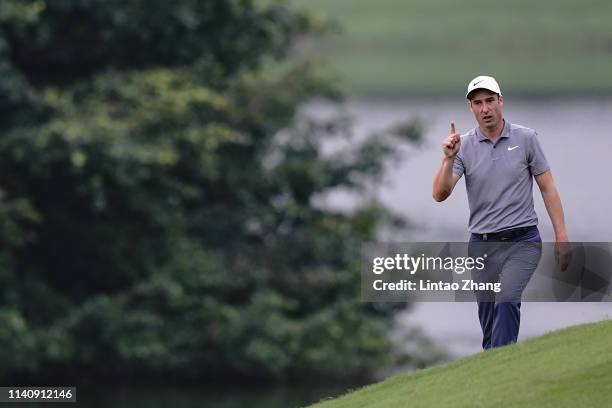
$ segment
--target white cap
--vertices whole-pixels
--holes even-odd
[[[489,76],[478,76],[471,81],[468,85],[467,93],[466,94],[466,99],[472,91],[479,89],[486,89],[498,94],[498,95],[502,95],[500,88],[497,82],[493,77]]]

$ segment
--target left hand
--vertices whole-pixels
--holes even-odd
[[[570,244],[566,238],[564,239],[557,239],[555,243],[555,260],[557,264],[561,266],[561,271],[565,271],[571,261],[572,253]]]

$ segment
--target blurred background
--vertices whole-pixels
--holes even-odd
[[[359,249],[363,241],[461,241],[467,239],[468,207],[462,180],[449,200],[436,204],[431,197],[431,181],[441,159],[439,143],[448,133],[451,119],[462,133],[475,126],[464,97],[468,81],[479,74],[496,76],[505,95],[505,118],[536,129],[551,165],[564,206],[571,240],[612,242],[608,164],[612,143],[612,29],[607,22],[612,5],[602,1],[517,2],[498,4],[478,1],[246,0],[109,1],[105,0],[3,0],[0,4],[0,370],[1,385],[78,385],[78,400],[86,406],[115,407],[209,406],[222,407],[300,407],[399,372],[425,367],[479,351],[480,334],[474,305],[445,303],[369,304],[360,302]],[[612,307],[605,303],[524,304],[521,339],[571,324],[610,318]],[[548,242],[555,238],[538,191],[534,191],[542,236]]]

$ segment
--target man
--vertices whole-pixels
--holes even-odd
[[[534,210],[532,188],[534,177],[540,190],[548,213],[552,222],[556,239],[555,255],[563,271],[568,266],[570,255],[562,205],[548,164],[534,130],[508,122],[502,115],[504,99],[497,81],[491,76],[478,76],[469,82],[466,96],[468,105],[479,125],[462,136],[455,131],[455,124],[451,121],[451,133],[442,143],[444,157],[433,184],[433,198],[439,202],[445,200],[452,192],[458,180],[465,174],[469,208],[470,252],[482,255],[487,252],[485,271],[473,273],[474,281],[501,281],[501,292],[496,294],[477,292],[478,314],[483,333],[483,349],[497,347],[516,342],[520,323],[520,296],[537,266],[541,255],[541,241],[537,227],[538,219]],[[508,242],[522,243],[508,246]]]

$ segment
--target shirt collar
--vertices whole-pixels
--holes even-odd
[[[505,119],[504,120],[504,126],[502,130],[502,132],[498,140],[504,138],[509,138],[510,136],[510,129],[511,125],[510,122]],[[479,142],[486,141],[484,140],[489,140],[487,136],[482,133],[478,125],[476,128],[476,134],[478,138]]]

